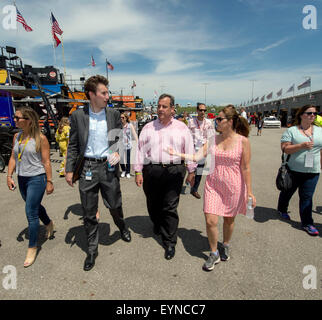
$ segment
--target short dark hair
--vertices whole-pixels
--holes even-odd
[[[170,107],[174,107],[175,103],[175,99],[172,95],[168,94],[165,93],[165,94],[160,95],[159,99],[157,100],[160,101],[161,99],[168,98],[170,99]]]
[[[108,86],[109,82],[104,76],[99,75],[95,75],[86,80],[85,84],[84,85],[84,90],[87,98],[90,99],[89,94],[90,91],[96,94],[98,84],[102,84],[106,86]]]
[[[202,103],[198,102],[197,105],[197,110],[199,110],[199,106],[201,105],[205,105],[206,109],[207,108],[205,104],[206,103]]]

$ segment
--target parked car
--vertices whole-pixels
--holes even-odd
[[[266,128],[274,127],[277,128],[281,128],[281,121],[277,119],[277,118],[273,116],[268,116],[270,117],[265,117],[264,120],[263,127]]]

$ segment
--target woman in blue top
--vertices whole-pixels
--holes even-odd
[[[291,155],[288,163],[289,167],[292,172],[292,179],[293,185],[290,191],[280,193],[278,203],[278,211],[283,219],[290,220],[288,213],[287,214],[289,202],[294,193],[298,189],[300,201],[299,202],[299,209],[302,227],[308,234],[316,236],[319,232],[314,225],[312,215],[312,199],[319,177],[322,165],[321,155],[322,143],[322,128],[318,127],[313,124],[317,113],[316,107],[311,105],[306,105],[299,109],[296,115],[295,124],[284,132],[281,139],[281,147],[284,152]]]

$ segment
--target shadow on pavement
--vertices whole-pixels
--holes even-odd
[[[70,244],[70,248],[71,247],[76,244],[80,249],[86,253],[88,248],[86,235],[84,226],[82,225],[80,226],[74,227],[69,230],[65,238],[65,242],[66,244]],[[109,246],[121,239],[119,231],[114,232],[111,236],[110,233],[110,225],[106,223],[99,223],[98,227],[99,237],[98,244],[101,245]]]
[[[39,228],[38,239],[37,246],[40,247],[48,240],[45,236],[46,234],[46,228],[44,225],[40,225]],[[29,240],[29,228],[27,227],[21,231],[16,238],[18,242],[22,242],[26,239],[27,240]],[[53,236],[49,239],[53,239],[55,238],[54,233]],[[53,232],[56,233],[56,231]]]
[[[182,240],[183,245],[186,251],[192,256],[200,258],[205,260],[209,257],[207,255],[202,252],[205,251],[209,251],[210,249],[208,241],[208,238],[201,235],[201,231],[195,229],[191,229],[179,228],[178,231],[178,235]]]
[[[125,219],[126,223],[131,230],[135,233],[139,234],[141,237],[146,238],[154,238],[155,241],[163,248],[163,244],[161,240],[161,237],[154,234],[153,230],[153,226],[151,221],[149,217],[147,216],[133,216],[135,217],[130,217]]]
[[[321,206],[317,206],[316,209],[317,210],[313,210],[311,211],[318,214],[322,214],[322,207]]]
[[[80,220],[84,219],[83,218],[83,209],[81,204],[79,203],[69,206],[66,210],[64,216],[64,220],[67,220],[68,218],[69,213],[73,213],[73,214],[81,217]]]
[[[184,248],[191,255],[203,259],[207,259],[207,256],[202,252],[209,250],[209,246],[207,237],[202,236],[200,231],[193,229],[189,230],[184,228],[178,228],[178,237],[182,240]],[[136,216],[134,217],[130,217],[125,220],[127,224],[133,232],[138,234],[144,238],[154,238],[155,242],[156,240],[160,246],[163,247],[163,244],[160,236],[156,236],[153,232],[153,226],[151,221],[148,216]]]
[[[301,225],[301,222],[296,221],[292,221],[292,214],[291,216],[290,214],[291,220],[286,220],[281,218],[276,209],[263,207],[256,207],[254,211],[254,219],[255,221],[260,223],[264,223],[270,220],[279,220],[284,223],[286,223],[290,225],[294,228],[303,232],[304,232]],[[322,237],[322,224],[318,223],[314,223],[315,226],[319,232],[319,236]],[[292,213],[294,218],[296,214],[297,215],[296,219],[300,220],[299,214],[298,212],[296,213]],[[321,207],[317,207],[317,209],[319,208]],[[316,211],[312,211],[313,213]],[[314,215],[313,218],[314,220]]]

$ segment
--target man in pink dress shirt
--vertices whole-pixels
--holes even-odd
[[[144,126],[139,138],[134,169],[136,173],[136,183],[138,187],[142,186],[147,199],[147,204],[148,212],[154,226],[153,230],[156,235],[161,234],[162,239],[165,249],[165,257],[168,261],[173,258],[175,254],[175,247],[177,240],[177,234],[179,219],[177,209],[181,190],[186,171],[188,169],[188,175],[186,181],[193,187],[196,164],[188,161],[187,166],[183,162],[180,157],[171,155],[167,151],[169,147],[180,153],[194,154],[194,146],[192,136],[187,126],[183,123],[173,118],[174,110],[174,98],[170,95],[164,94],[159,97],[157,110],[158,118]]]
[[[203,146],[215,133],[213,122],[205,117],[207,110],[207,106],[203,103],[197,103],[197,117],[194,117],[188,121],[188,127],[192,133],[194,144],[196,154]],[[205,159],[202,159],[198,164],[196,172],[195,181],[194,185],[191,189],[191,194],[198,199],[202,198],[198,192],[198,188],[200,184],[202,176],[203,169],[205,165]]]

